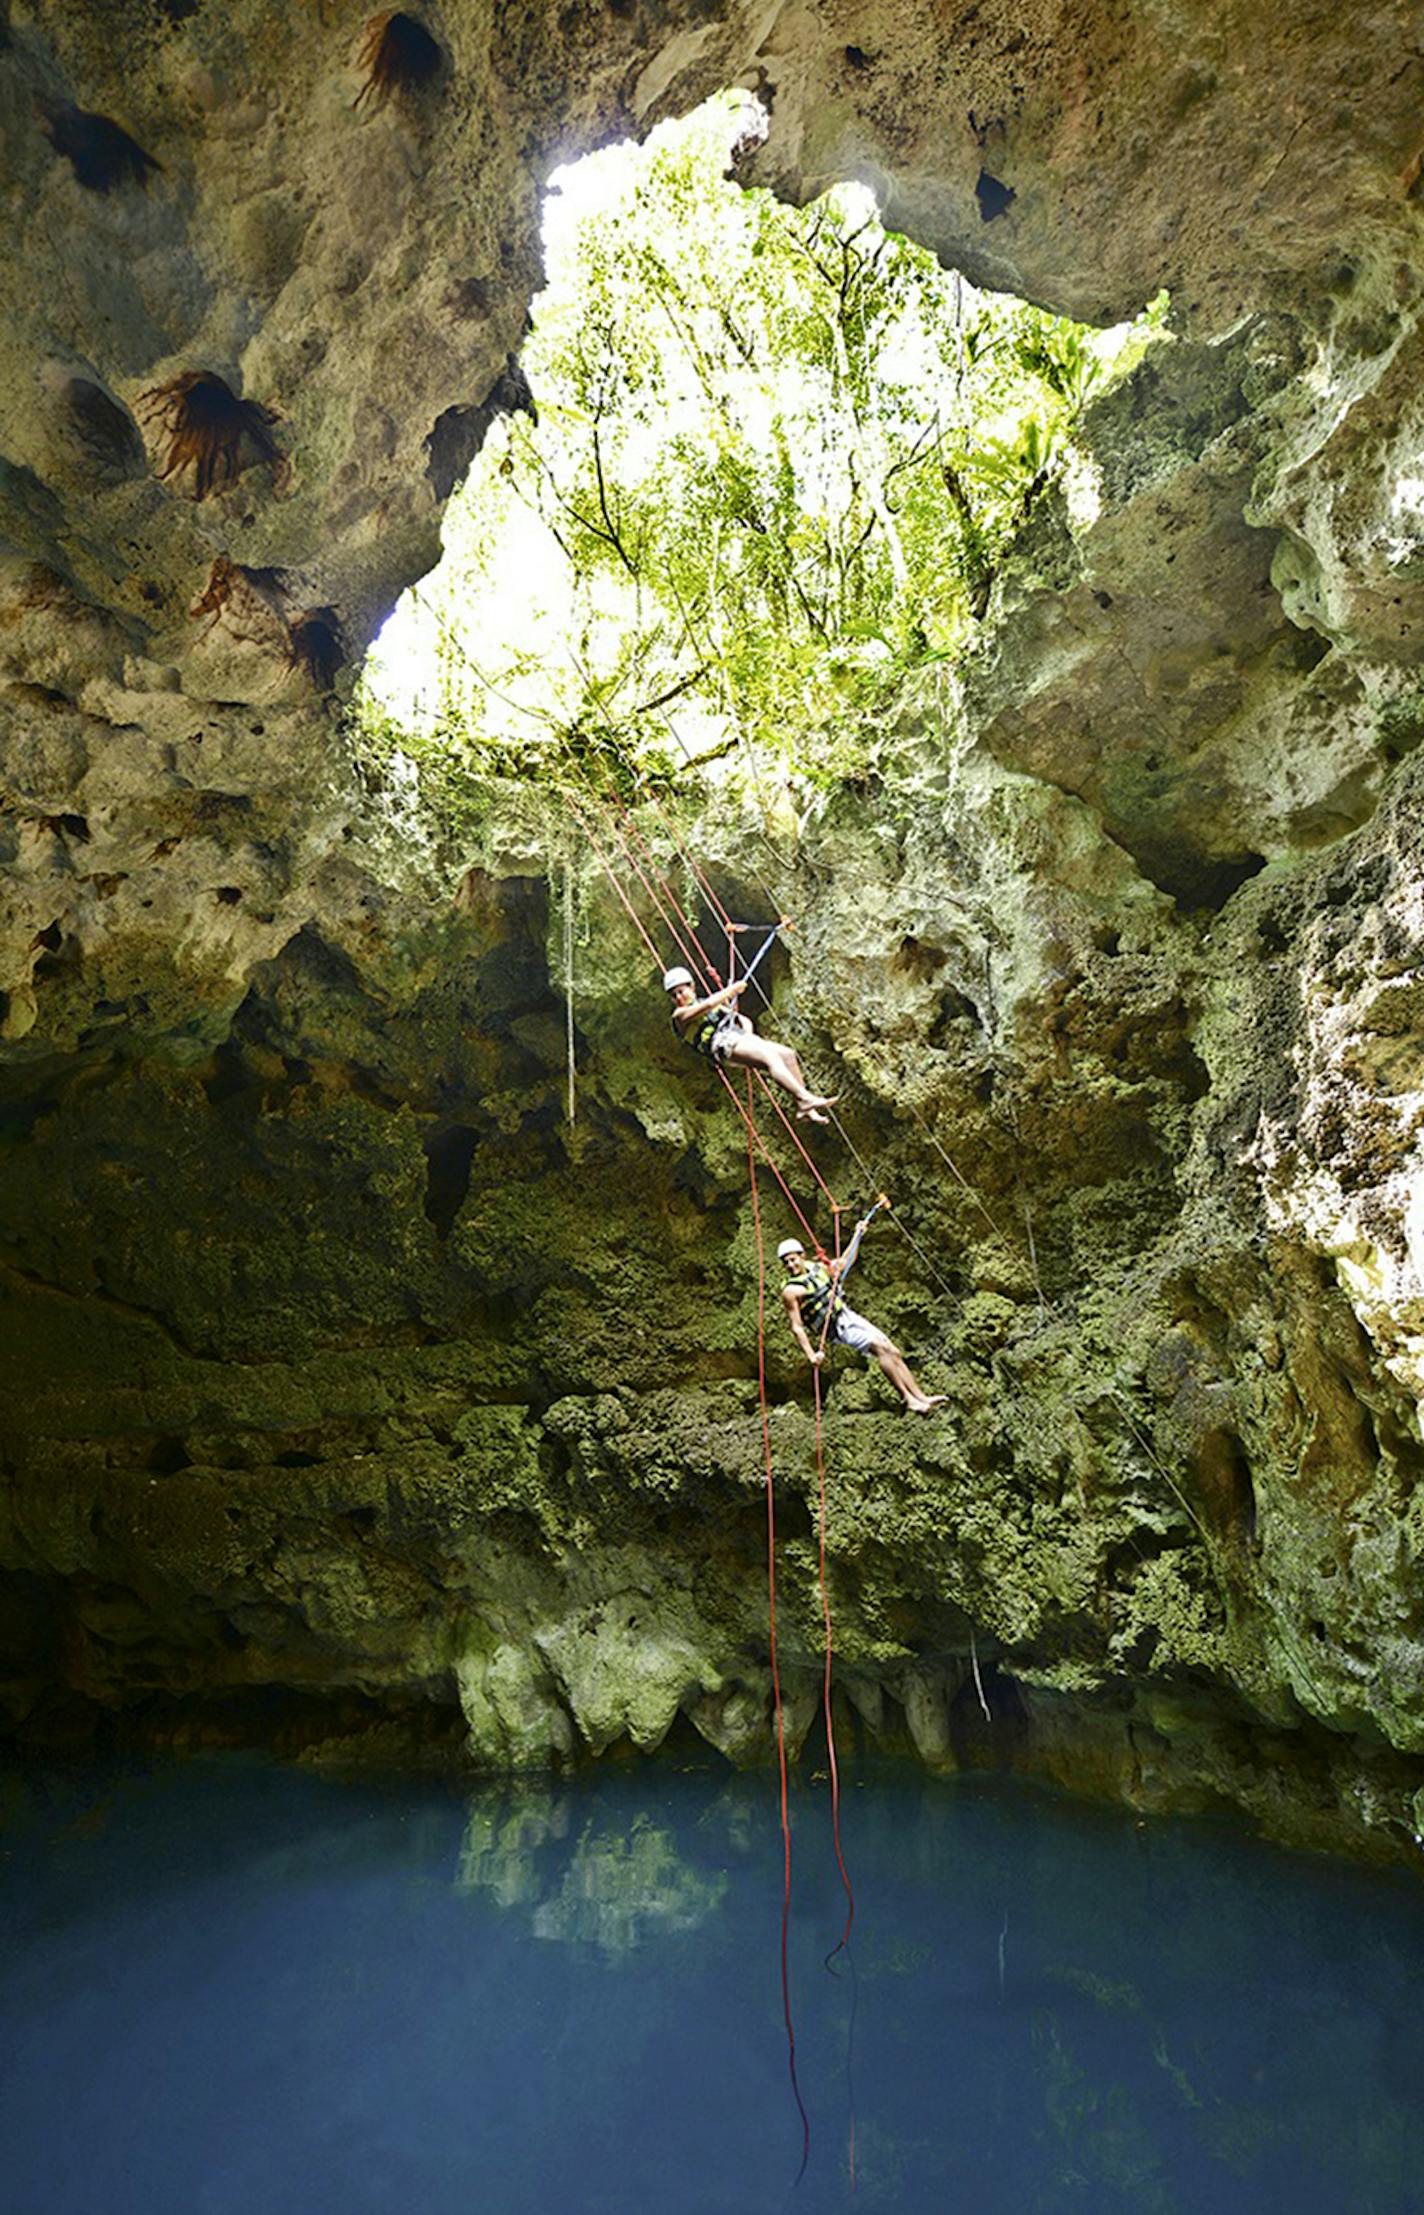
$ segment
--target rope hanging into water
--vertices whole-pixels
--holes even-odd
[[[848,1945],[855,1916],[854,1891],[844,1857],[840,1829],[840,1790],[833,1715],[833,1628],[827,1577],[827,1511],[821,1365],[812,1363],[815,1418],[815,1455],[818,1485],[819,1585],[824,1631],[823,1706],[831,1793],[834,1852],[847,1901],[847,1914],[840,1940],[827,1958],[827,1963]],[[853,1250],[843,1267],[840,1261],[839,1212],[835,1219],[836,1269],[834,1283],[839,1286],[854,1257]],[[834,1299],[830,1301],[823,1321],[818,1351],[824,1355],[835,1307]]]
[[[780,1949],[780,1962],[784,2018],[787,2038],[789,2076],[802,2127],[802,2156],[796,2179],[798,2185],[809,2160],[810,2127],[797,2076],[795,2034],[791,2004],[788,1951],[792,1880],[788,1782],[784,1712],[780,1682],[776,1609],[775,1486],[766,1383],[765,1336],[765,1253],[755,1158],[751,1137],[754,1120],[754,1093],[748,1073],[748,1167],[758,1265],[758,1372],[759,1406],[764,1458],[768,1559],[769,1646],[779,1774],[780,1816],[783,1840],[784,1875]]]
[[[841,1283],[853,1265],[870,1216],[861,1220],[843,1260],[840,1247],[841,1208],[761,1071],[748,1070],[745,1109],[721,1066],[717,1073],[746,1125],[749,1180],[757,1254],[758,1388],[767,1515],[769,1650],[778,1763],[780,1819],[783,1839],[783,1892],[780,1961],[789,2076],[803,2131],[798,2184],[809,2160],[810,2126],[799,2085],[790,1987],[789,1936],[792,1885],[788,1771],[776,1610],[775,1476],[766,1385],[766,1263],[756,1159],[760,1151],[808,1238],[823,1262],[828,1257],[763,1141],[757,1125],[755,1082],[759,1082],[832,1211],[835,1281]],[[845,1924],[826,1964],[848,1947],[855,1916],[855,1897],[841,1838],[839,1769],[834,1730],[834,1635],[827,1570],[827,1482],[820,1363],[812,1363],[818,1500],[818,1580],[824,1631],[822,1698],[831,1791],[834,1852],[847,1903]],[[626,833],[594,794],[589,795],[604,821],[686,961],[697,963],[716,984],[718,971],[616,793],[612,801],[627,826]],[[619,899],[657,965],[657,951],[587,820],[571,796],[571,805]],[[722,920],[728,941],[729,979],[734,972],[738,928],[694,864],[687,865]],[[744,975],[750,980],[780,931],[772,927]],[[643,845],[653,880],[660,882],[667,906],[632,851],[633,838]],[[823,1321],[819,1351],[824,1356],[835,1305],[831,1300]],[[852,2107],[850,2154],[852,2180],[855,2172],[854,2111]],[[668,907],[676,914],[681,930],[669,919]],[[882,1194],[872,1210],[889,1204]]]

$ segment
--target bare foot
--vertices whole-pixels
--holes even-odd
[[[814,1107],[808,1105],[797,1110],[796,1120],[803,1120],[822,1125],[829,1124],[829,1118]]]
[[[914,1413],[927,1413],[946,1403],[948,1395],[938,1393],[937,1395],[921,1396],[907,1404]]]

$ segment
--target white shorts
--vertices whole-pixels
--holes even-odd
[[[886,1346],[890,1343],[885,1334],[857,1313],[845,1306],[837,1311],[832,1320],[830,1336],[838,1343],[860,1353],[868,1353],[879,1346]]]

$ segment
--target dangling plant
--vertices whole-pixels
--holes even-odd
[[[441,48],[419,20],[399,10],[376,15],[366,26],[358,63],[366,78],[355,104],[379,108],[395,97],[415,95],[434,82],[442,62]]]
[[[199,501],[233,483],[250,466],[267,465],[273,468],[275,484],[285,484],[290,467],[273,438],[273,427],[279,419],[276,411],[258,402],[239,398],[221,377],[210,371],[187,371],[144,394],[138,405],[143,420],[158,427],[167,445],[158,474],[163,481],[190,473],[192,494]]]

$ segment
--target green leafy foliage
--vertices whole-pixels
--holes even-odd
[[[614,777],[669,776],[735,749],[738,759],[778,758],[815,780],[856,773],[866,731],[911,669],[956,655],[986,611],[1007,545],[1072,462],[1075,425],[1115,359],[1140,353],[1155,327],[1152,314],[1129,334],[1095,334],[1023,303],[988,297],[880,224],[863,189],[843,186],[799,210],[728,178],[728,147],[749,126],[746,99],[728,95],[634,150],[615,149],[570,174],[570,201],[554,203],[547,236],[550,280],[522,358],[539,412],[498,422],[450,510],[445,563],[421,591],[411,623],[435,676],[418,716],[426,744],[508,774],[577,777],[591,750]]]

